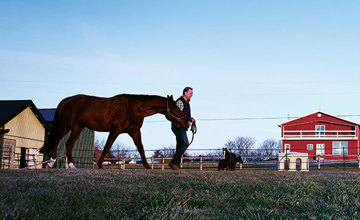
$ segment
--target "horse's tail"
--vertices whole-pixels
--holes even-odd
[[[236,161],[241,163],[242,164],[243,164],[243,160],[242,160],[241,156],[240,156],[236,158]]]
[[[44,144],[43,147],[40,148],[40,153],[44,153],[46,154],[50,152],[52,148],[51,148],[55,143],[55,137],[59,130],[60,122],[58,115],[58,110],[56,110],[55,113],[53,122],[52,127],[50,133],[50,134],[46,139]]]

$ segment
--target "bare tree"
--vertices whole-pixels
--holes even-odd
[[[276,156],[276,155],[280,150],[281,152],[281,140],[269,139],[268,139],[261,143],[259,150],[262,156]]]
[[[136,149],[132,149],[131,147],[128,147],[120,143],[114,143],[111,150],[110,150],[106,156],[108,158],[121,158],[138,157],[138,154]],[[101,155],[106,141],[104,140],[106,139],[96,139],[94,145],[95,149],[94,150],[94,155],[97,160]]]
[[[217,150],[212,150],[212,151],[204,155],[204,156],[209,157],[223,157],[223,154],[222,149],[215,149]]]
[[[139,157],[137,150],[132,148],[133,147],[126,146],[120,143],[115,143],[112,148],[114,148],[111,151],[114,156],[118,158],[126,158],[135,157]]]
[[[155,151],[154,150],[153,157],[157,158],[168,157],[172,157],[175,153],[175,148],[174,146],[170,146],[168,147],[164,147],[161,149],[159,149]]]
[[[228,141],[225,145],[228,149],[233,151],[235,154],[243,156],[249,156],[253,153],[252,151],[256,142],[256,139],[252,137],[238,137],[233,141]]]
[[[176,151],[176,148],[172,145],[171,145],[167,147],[163,147],[162,149],[155,150],[153,154],[153,157],[157,158],[168,157],[166,158],[173,157]],[[184,152],[183,157],[186,157],[190,155],[186,152]]]
[[[102,154],[103,149],[104,145],[104,140],[102,140],[96,139],[94,145],[94,156],[95,160],[98,160]]]

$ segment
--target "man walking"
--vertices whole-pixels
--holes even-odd
[[[188,147],[189,146],[189,142],[186,134],[187,128],[183,127],[178,127],[175,125],[173,123],[171,128],[176,137],[176,151],[169,165],[173,170],[179,170],[180,168],[181,157]],[[191,123],[195,123],[195,119],[191,117],[190,100],[193,95],[193,89],[190,87],[185,87],[183,90],[183,95],[179,98],[176,100],[176,104],[179,108],[184,114],[187,118],[189,127],[190,127]]]

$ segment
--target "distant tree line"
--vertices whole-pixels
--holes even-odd
[[[137,150],[131,147],[123,145],[120,143],[114,143],[107,155],[104,157],[109,158],[130,158],[139,157],[139,154]],[[94,155],[95,159],[99,159],[102,154],[103,149],[105,144],[105,140],[102,140],[96,139],[94,145]]]
[[[228,141],[225,145],[228,149],[237,155],[244,157],[253,157],[262,156],[262,158],[245,158],[244,161],[247,162],[259,160],[269,159],[274,157],[281,151],[281,147],[282,145],[281,140],[269,139],[268,139],[264,141],[257,147],[255,147],[256,139],[252,137],[238,137],[232,141]]]
[[[235,138],[234,140],[227,141],[224,146],[233,153],[239,156],[245,157],[243,162],[248,162],[253,161],[274,158],[281,150],[282,145],[281,140],[268,139],[256,146],[256,139],[253,137],[244,137],[240,136]],[[106,156],[108,158],[138,158],[139,156],[138,152],[136,148],[123,145],[120,143],[115,143],[109,152]],[[171,145],[170,146],[166,146],[156,150],[152,153],[152,157],[157,158],[164,158],[171,157],[174,155],[176,147]],[[216,157],[222,157],[222,146],[218,149],[209,151],[200,155],[195,153],[191,153],[191,150],[184,153],[184,157],[191,156]],[[103,148],[105,144],[105,140],[101,140],[95,139],[95,150],[94,155],[96,159],[100,157],[102,153]],[[245,158],[248,157],[255,157],[257,156],[262,156],[262,158]]]

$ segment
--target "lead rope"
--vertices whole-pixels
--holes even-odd
[[[194,139],[194,136],[197,132],[197,127],[195,122],[193,123],[192,124],[190,130],[192,133],[192,138],[188,146],[190,146],[192,143]]]
[[[44,161],[40,163],[35,164],[30,166],[28,166],[22,169],[29,169],[33,167],[35,167],[39,165],[41,165],[47,163],[51,161],[51,158],[50,160]],[[66,157],[66,155],[65,155],[55,158],[55,160],[60,159]]]

